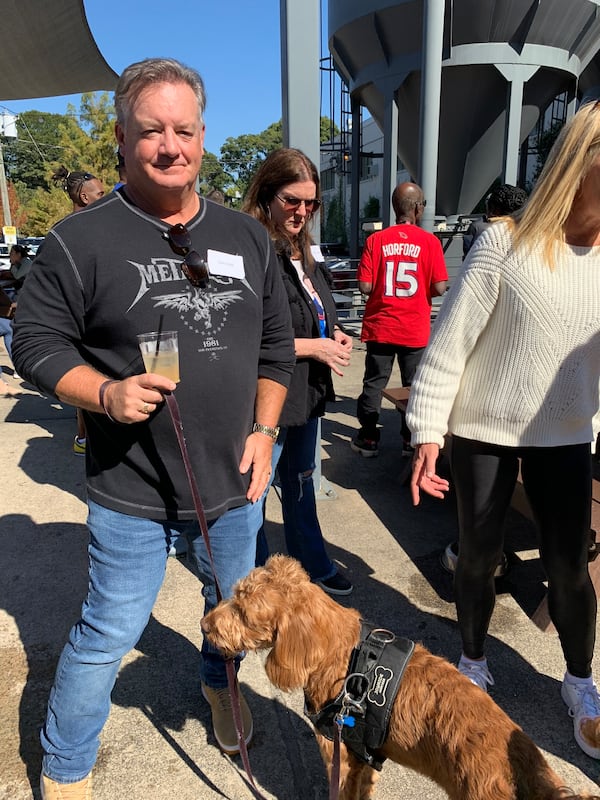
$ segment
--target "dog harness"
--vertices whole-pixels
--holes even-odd
[[[319,711],[312,711],[306,705],[305,712],[320,733],[332,741],[336,738],[340,725],[342,741],[357,757],[377,770],[381,770],[384,760],[378,752],[387,736],[392,708],[406,667],[414,650],[414,642],[362,621],[360,643],[352,650],[347,675],[342,690],[338,696]]]

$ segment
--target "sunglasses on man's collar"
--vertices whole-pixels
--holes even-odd
[[[210,280],[210,275],[207,262],[200,255],[196,250],[192,249],[192,240],[189,232],[185,225],[177,223],[166,232],[165,236],[171,247],[174,252],[184,257],[181,267],[184,274],[190,283],[195,287],[205,289],[209,286]]]

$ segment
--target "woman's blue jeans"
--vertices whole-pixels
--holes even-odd
[[[285,541],[288,554],[300,562],[313,581],[326,580],[335,574],[337,569],[327,554],[317,514],[313,475],[315,467],[315,449],[317,444],[318,418],[311,418],[304,425],[282,428],[273,449],[271,483],[277,470],[281,494]],[[256,561],[257,565],[263,565],[269,556],[268,546],[263,525],[258,533]],[[271,482],[264,494],[265,501]]]
[[[137,644],[148,621],[165,573],[167,558],[172,541],[180,534],[188,538],[188,552],[193,555],[202,581],[206,612],[216,605],[216,592],[211,568],[198,522],[189,521],[173,523],[128,516],[89,501],[89,585],[80,620],[73,627],[60,657],[49,702],[46,722],[41,732],[44,774],[61,784],[77,782],[89,774],[94,765],[99,745],[99,736],[110,711],[110,698],[122,657]],[[258,502],[234,509],[208,524],[212,552],[223,597],[231,596],[233,585],[254,567],[257,532],[262,520],[262,504]],[[224,660],[208,642],[203,640],[199,679],[213,688],[226,687],[227,681]]]

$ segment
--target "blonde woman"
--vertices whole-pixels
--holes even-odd
[[[528,203],[511,217],[498,221],[480,235],[467,257],[463,271],[445,301],[413,384],[407,416],[415,452],[411,489],[416,506],[421,491],[443,498],[449,483],[436,474],[436,460],[446,432],[452,433],[451,471],[457,499],[459,531],[459,554],[455,576],[455,597],[463,650],[458,668],[485,691],[493,681],[484,655],[484,644],[495,601],[494,572],[502,557],[504,520],[519,471],[539,529],[541,558],[548,578],[549,613],[558,632],[567,667],[561,693],[574,722],[576,743],[591,757],[600,759],[600,698],[591,674],[596,622],[596,598],[587,567],[591,506],[591,444],[598,434],[600,365],[600,104],[585,105],[562,130]]]

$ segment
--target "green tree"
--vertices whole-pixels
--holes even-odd
[[[94,173],[108,188],[117,181],[116,164],[116,144],[114,132],[115,116],[114,107],[107,92],[101,93],[84,93],[81,97],[79,114],[72,105],[68,105],[67,112],[60,124],[60,133],[64,158],[61,162],[71,171],[82,170]]]
[[[26,111],[19,115],[17,121],[18,138],[2,138],[7,179],[11,182],[32,189],[41,188],[50,189],[51,165],[61,160],[65,151],[62,141],[61,126],[64,121],[63,115],[34,111]]]
[[[370,196],[364,206],[362,214],[363,219],[367,219],[371,220],[379,217],[380,213],[380,199],[374,196]]]
[[[65,115],[32,111],[24,112],[17,121],[19,136],[16,140],[3,138],[7,175],[12,194],[11,206],[21,234],[44,235],[50,226],[71,211],[71,205],[63,190],[52,183],[51,176],[61,164],[70,171],[85,170],[97,175],[108,191],[117,180],[116,163],[116,144],[114,136],[115,110],[108,93],[86,93],[81,95],[79,110],[70,104]],[[233,205],[239,204],[260,162],[273,150],[283,145],[282,120],[272,124],[260,133],[228,138],[222,147],[220,157],[208,152],[204,156],[200,176],[200,188],[203,193],[213,188],[221,190]],[[320,129],[321,143],[340,133],[328,117],[322,117]],[[340,236],[345,236],[343,220],[336,227]]]
[[[342,190],[341,183],[340,185],[337,196],[332,198],[328,205],[324,210],[322,216],[322,237],[323,241],[331,243],[338,243],[347,246],[348,240],[346,229]]]
[[[540,174],[547,159],[549,153],[564,123],[560,122],[554,122],[550,127],[543,131],[539,137],[538,142],[536,160],[534,172],[532,178],[531,183],[528,187],[528,192],[534,186]]]
[[[270,152],[282,146],[283,142],[281,121],[272,124],[260,134],[245,134],[238,137],[229,137],[221,147],[221,163],[235,189],[243,196],[258,166]]]
[[[340,133],[338,126],[327,116],[322,116],[320,119],[320,143],[323,144],[334,140]]]
[[[247,134],[237,137],[229,137],[221,148],[221,164],[230,178],[229,195],[238,192],[243,196],[253,176],[261,163],[271,151],[283,146],[283,137],[282,120],[271,124],[271,125],[259,134]],[[330,140],[334,136],[339,134],[339,130],[328,117],[321,117],[320,124],[320,140],[321,144]]]
[[[225,193],[231,181],[230,177],[223,167],[217,156],[210,152],[206,151],[203,156],[200,174],[200,190],[201,194],[205,194],[212,189],[218,189]]]
[[[22,216],[22,221],[17,224],[20,235],[37,236],[44,236],[53,225],[72,211],[72,205],[68,197],[62,189],[55,187],[44,189],[40,187],[32,190],[18,183],[16,187],[20,203],[19,212]]]
[[[108,93],[86,93],[81,96],[79,111],[69,104],[66,115],[46,114],[35,111],[26,112],[18,118],[19,145],[8,145],[7,174],[16,192],[20,234],[44,235],[53,224],[72,210],[71,202],[61,188],[54,186],[50,176],[63,164],[69,171],[84,170],[96,175],[109,190],[117,179],[116,164],[116,143],[114,135],[115,112]]]

